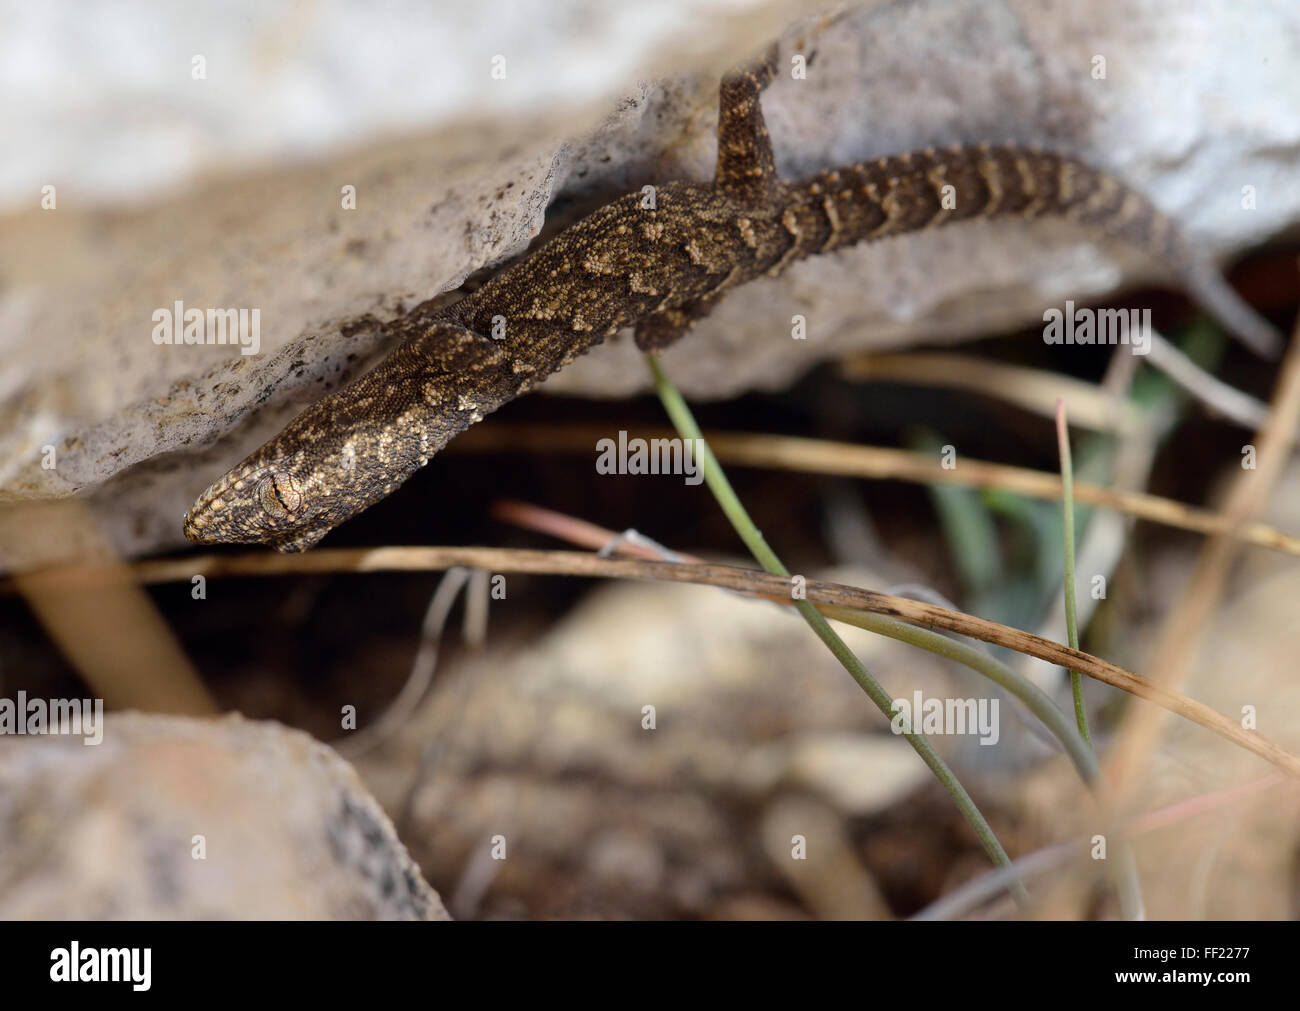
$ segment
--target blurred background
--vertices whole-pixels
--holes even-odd
[[[0,503],[0,698],[104,700],[104,742],[0,732],[0,917],[866,919],[1023,916],[1004,894],[971,887],[991,865],[949,797],[796,614],[707,587],[507,574],[502,597],[484,573],[307,571],[224,577],[183,542],[180,514],[207,485],[303,409],[389,351],[375,325],[434,295],[453,298],[595,206],[648,182],[712,176],[718,75],[777,38],[782,72],[763,100],[783,176],[933,145],[996,140],[1049,144],[1115,171],[1182,224],[1250,303],[1290,336],[1298,304],[1300,13],[1292,4],[1100,0],[1084,9],[958,0],[832,6],[812,14],[795,3],[565,3],[0,5]],[[793,572],[930,601],[1065,642],[1061,502],[1025,494],[1014,468],[1057,474],[1056,398],[1071,412],[1076,482],[1192,506],[1165,523],[1080,504],[1077,555],[1082,649],[1168,683],[1293,752],[1300,750],[1298,494],[1290,363],[1262,361],[1232,342],[1144,255],[1058,223],[984,222],[818,258],[736,295],[664,357],[762,533]],[[752,566],[712,495],[678,477],[597,474],[594,441],[666,426],[644,365],[626,333],[467,433],[392,496],[331,534],[320,548],[433,545],[590,549],[632,528],[671,551]],[[1242,747],[1174,716],[1141,728],[1146,702],[1086,680],[1094,743],[1104,765],[1145,731],[1152,743],[1123,781],[1146,908],[1152,918],[1294,918],[1300,909],[1296,788]],[[967,735],[934,739],[1013,857],[1035,857],[1032,916],[1116,917],[1111,880],[1072,844],[1097,830],[1096,809],[1060,746],[1016,700],[960,665],[845,626],[843,637],[893,697],[998,698],[1002,723],[996,746]],[[1169,350],[1145,359],[1120,348],[1045,346],[1041,313],[1063,302],[1148,309]],[[262,351],[155,344],[150,313],[175,303],[259,308]],[[1070,712],[1063,670],[988,646]],[[1256,523],[1251,541],[1206,536],[1221,512]],[[853,455],[859,446],[911,454],[892,469]],[[807,318],[808,340],[790,341],[791,314]],[[962,462],[945,477],[942,446]]]

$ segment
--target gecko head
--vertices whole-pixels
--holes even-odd
[[[312,507],[302,482],[288,470],[273,465],[260,465],[246,461],[211,485],[196,501],[184,517],[183,531],[188,539],[199,544],[239,543],[262,543],[284,552],[302,551],[317,543],[332,526]]]

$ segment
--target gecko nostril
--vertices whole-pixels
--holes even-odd
[[[260,479],[257,488],[257,496],[259,503],[266,514],[276,520],[286,519],[300,508],[302,503],[302,495],[297,483],[291,475],[283,472],[277,472]]]

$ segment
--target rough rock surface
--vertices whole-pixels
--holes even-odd
[[[366,93],[370,117],[345,102],[347,150],[310,100],[320,97],[321,45],[292,45],[304,28],[251,39],[278,83],[297,83],[307,111],[269,89],[274,124],[249,104],[259,68],[213,58],[203,100],[192,98],[189,53],[180,41],[169,115],[194,137],[190,156],[157,169],[146,142],[125,128],[104,137],[91,93],[46,115],[51,141],[4,178],[28,194],[0,201],[9,210],[0,233],[0,498],[90,495],[119,547],[132,553],[180,544],[179,517],[196,493],[315,398],[354,375],[384,349],[363,316],[387,317],[528,246],[557,196],[585,204],[647,182],[711,174],[717,74],[803,12],[795,2],[760,4],[744,16],[720,8],[656,23],[650,55],[623,18],[592,16],[593,4],[555,3],[526,36],[503,28],[495,7],[410,27],[412,39],[432,31],[454,65],[425,64],[445,85]],[[1300,87],[1300,8],[1288,0],[1186,4],[1176,0],[1097,0],[1086,5],[1042,4],[1037,0],[884,2],[801,21],[782,35],[782,63],[799,53],[810,61],[806,81],[782,75],[764,99],[782,173],[789,175],[933,144],[998,140],[1044,143],[1073,151],[1135,183],[1221,258],[1269,239],[1299,221]],[[850,350],[956,340],[1039,319],[1045,304],[1106,293],[1156,269],[1142,257],[1063,226],[983,223],[845,251],[749,286],[666,355],[666,368],[692,396],[726,396],[752,387],[779,388],[818,362]],[[229,347],[157,347],[150,314],[180,299],[189,307],[259,307],[262,355],[245,357]],[[615,397],[646,387],[645,370],[627,339],[598,350],[546,385],[551,390]],[[158,115],[159,96],[142,101],[122,64],[94,65],[111,124]],[[358,78],[411,58],[409,51],[355,44],[341,61]],[[309,27],[320,36],[355,37],[358,26],[327,5]],[[259,24],[235,18],[213,27],[222,53]],[[57,211],[33,208],[43,179],[59,184]],[[509,86],[493,89],[491,57],[507,48]],[[809,340],[789,340],[791,314],[807,316]],[[95,173],[84,169],[87,136],[100,141]],[[589,42],[581,58],[567,41],[580,23]],[[356,187],[356,210],[341,209],[342,187]],[[1242,209],[1242,186],[1255,187],[1257,210]],[[54,468],[41,467],[43,446],[56,448]],[[1092,76],[1097,56],[1106,58],[1106,78]],[[133,203],[105,197],[127,189]]]
[[[127,713],[107,716],[102,744],[87,747],[80,737],[0,737],[0,919],[447,919],[447,912],[398,841],[386,816],[345,761],[305,734],[271,723],[253,723],[236,716],[207,721]],[[202,836],[207,857],[195,859],[196,836]]]

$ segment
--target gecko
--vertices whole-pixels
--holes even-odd
[[[721,78],[716,167],[711,184],[677,181],[619,197],[579,220],[451,306],[427,301],[381,326],[397,347],[372,370],[298,414],[283,430],[206,489],[184,516],[183,533],[195,543],[259,543],[287,552],[307,550],[333,528],[389,495],[458,434],[624,328],[632,327],[638,348],[654,354],[678,341],[730,291],[758,277],[779,275],[797,261],[850,246],[978,218],[1059,216],[1140,248],[1169,267],[1190,294],[1244,344],[1266,356],[1277,355],[1282,337],[1247,305],[1171,220],[1134,188],[1070,155],[1036,148],[983,144],[912,152],[830,169],[793,183],[779,177],[760,100],[777,66],[773,48],[764,57]]]

